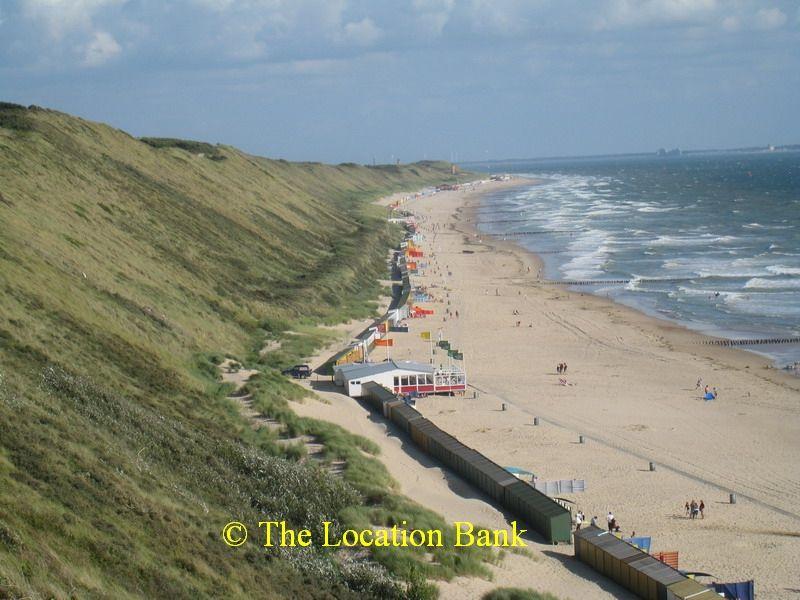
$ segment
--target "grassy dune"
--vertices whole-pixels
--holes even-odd
[[[428,593],[421,575],[446,576],[461,572],[482,572],[483,555],[442,553],[432,567],[420,557],[373,557],[384,565],[322,554],[301,558],[263,549],[254,543],[230,550],[220,540],[221,525],[234,519],[253,525],[267,515],[305,526],[329,517],[347,523],[382,524],[400,516],[432,523],[439,518],[393,493],[393,484],[368,443],[330,425],[296,418],[285,402],[301,392],[275,371],[326,340],[325,330],[315,326],[373,314],[388,247],[399,235],[366,200],[385,193],[450,180],[449,164],[438,163],[378,167],[289,163],[250,156],[231,147],[165,139],[139,140],[110,127],[47,110],[0,105],[0,598],[29,597],[337,597]],[[227,396],[230,390],[218,380],[216,365],[227,355],[262,371],[250,385],[256,407],[284,422],[284,432],[253,431]],[[330,457],[349,460],[343,477],[335,477],[299,458],[302,453],[277,443],[277,436],[310,433],[325,443]],[[285,341],[279,354],[258,358],[266,340]],[[397,579],[418,581],[408,591]]]

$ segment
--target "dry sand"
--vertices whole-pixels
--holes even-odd
[[[430,397],[419,401],[416,408],[442,428],[501,464],[531,470],[542,480],[578,478],[587,481],[587,492],[565,496],[589,517],[613,510],[625,534],[653,536],[653,551],[679,551],[681,569],[711,573],[720,581],[755,579],[760,598],[797,598],[800,567],[800,468],[797,461],[800,426],[800,380],[768,368],[766,360],[745,351],[699,345],[702,336],[603,299],[537,283],[538,258],[513,244],[475,237],[469,209],[478,205],[480,193],[519,182],[481,185],[478,192],[447,192],[413,199],[405,205],[422,219],[427,269],[411,282],[427,286],[441,302],[424,305],[437,311],[431,318],[409,320],[411,332],[393,334],[395,358],[427,361],[430,346],[418,336],[421,331],[438,331],[465,355],[470,391],[465,398]],[[313,402],[296,406],[299,413],[330,420],[380,443],[386,463],[404,493],[452,520],[475,519],[491,526],[502,524],[504,517],[473,489],[437,466],[358,403],[334,391],[320,391],[330,404]],[[632,597],[570,558],[571,546],[549,546],[534,537],[532,558],[511,555],[496,569],[494,582],[465,578],[441,585],[444,598],[476,598],[495,586],[533,587],[566,598]],[[706,519],[692,521],[684,517],[683,504],[692,498],[706,502]],[[698,376],[721,391],[717,401],[703,402],[694,387]],[[568,363],[567,386],[559,385],[555,367],[560,362]],[[446,307],[461,316],[443,321]],[[729,492],[738,494],[737,504],[728,503]],[[648,471],[649,460],[658,464],[655,472]],[[541,417],[539,427],[532,426],[533,416]],[[585,435],[586,444],[577,444],[578,434]]]

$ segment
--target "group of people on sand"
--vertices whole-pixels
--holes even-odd
[[[698,502],[693,499],[685,503],[685,516],[691,519],[696,519],[699,514],[701,519],[704,519],[704,515],[705,505],[702,499]]]
[[[707,385],[704,385],[702,397],[705,400],[716,400],[718,396],[718,392],[716,387],[711,388]],[[702,378],[698,378],[695,389],[696,390],[700,389],[703,385],[703,381]]]
[[[606,517],[608,531],[612,533],[621,533],[620,526],[615,516],[612,511],[609,511]],[[575,521],[575,530],[579,531],[586,520],[585,514],[580,510],[576,512]],[[598,516],[593,516],[590,521],[590,526],[599,527]],[[635,531],[633,531],[630,537],[635,537]]]
[[[521,314],[518,309],[514,309],[512,314],[516,316],[518,316]],[[517,327],[521,327],[522,323],[522,321],[521,320],[517,320],[515,326]],[[527,326],[532,329],[532,323],[531,323]]]
[[[566,374],[567,370],[567,364],[565,363],[560,363],[557,365],[557,369],[556,369],[558,374]]]

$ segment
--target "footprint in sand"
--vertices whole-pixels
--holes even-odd
[[[632,424],[624,427],[625,430],[632,431],[644,431],[649,429],[649,427],[643,424]]]

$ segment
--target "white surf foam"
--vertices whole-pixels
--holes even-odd
[[[767,271],[774,274],[779,275],[800,275],[800,267],[795,267],[780,265],[771,265],[766,267]]]
[[[782,278],[776,279],[752,278],[746,282],[744,287],[748,289],[800,289],[800,279],[790,279]]]

